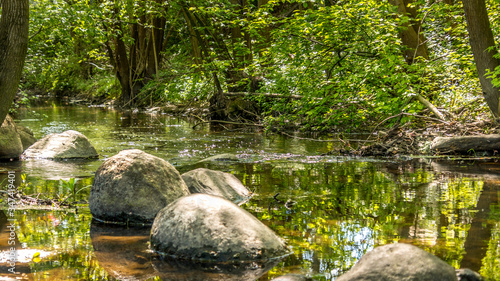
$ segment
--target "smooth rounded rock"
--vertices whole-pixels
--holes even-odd
[[[90,143],[86,136],[85,136],[79,132],[73,130],[69,130],[64,132],[51,134],[47,135],[36,142],[23,152],[22,158],[28,159],[32,158],[51,159],[79,159],[98,158],[98,154],[94,147]]]
[[[437,280],[444,281],[457,281],[455,270],[453,267],[437,257],[415,246],[401,243],[391,244],[378,247],[364,255],[357,264],[352,267],[349,271],[338,278],[337,281],[373,281],[377,280],[392,281],[398,281],[402,280],[409,281],[433,281]]]
[[[246,200],[250,198],[251,194],[250,190],[243,185],[239,179],[232,174],[203,168],[199,168],[182,174],[183,179],[187,185],[191,193],[201,193],[223,197],[235,203],[238,203]]]
[[[176,169],[171,164],[164,160],[136,149],[122,151],[118,154],[106,160],[97,170],[90,193],[89,202],[90,211],[95,219],[109,223],[134,224],[151,224],[159,211],[170,203],[181,197],[189,194],[189,190]]]
[[[151,248],[158,253],[170,256],[178,259],[217,262],[232,262],[259,261],[282,257],[290,253],[284,242],[269,228],[252,215],[235,204],[221,197],[204,194],[193,194],[179,199],[160,211],[154,221],[151,231]]]

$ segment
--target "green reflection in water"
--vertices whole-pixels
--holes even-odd
[[[36,116],[48,115],[35,120],[26,113],[21,123],[33,129],[38,137],[47,133],[75,129],[87,135],[103,156],[100,160],[79,162],[28,161],[0,164],[0,183],[9,170],[17,170],[16,185],[26,194],[39,194],[52,198],[64,198],[71,193],[64,181],[75,178],[75,188],[81,190],[75,200],[87,200],[93,174],[104,158],[111,156],[123,149],[138,148],[172,162],[181,173],[199,167],[206,167],[235,174],[246,186],[255,191],[256,196],[243,206],[285,239],[294,251],[293,255],[283,261],[258,280],[267,280],[286,273],[299,273],[311,276],[316,280],[332,280],[355,264],[363,254],[376,246],[396,242],[412,243],[440,257],[457,268],[467,265],[492,280],[499,280],[500,272],[498,268],[500,254],[498,194],[500,179],[495,173],[499,166],[494,163],[445,163],[441,161],[413,161],[402,163],[381,160],[315,156],[330,148],[331,144],[312,142],[258,134],[214,133],[205,128],[194,130],[186,120],[162,116],[130,115],[102,109],[51,107],[39,109]],[[74,211],[16,210],[18,238],[28,254],[29,276],[35,280],[114,280],[111,272],[102,267],[107,262],[96,257],[89,232],[91,218],[87,206],[81,206]],[[220,153],[235,153],[241,161],[197,163],[200,159]],[[141,242],[139,248],[147,250],[147,243]],[[39,260],[33,257],[35,253],[40,253]],[[1,238],[9,233],[4,229]],[[2,205],[5,210],[5,193]]]

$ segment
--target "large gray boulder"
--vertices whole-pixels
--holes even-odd
[[[182,174],[183,179],[187,185],[191,193],[203,193],[223,197],[235,203],[239,203],[248,199],[251,197],[251,192],[241,182],[241,181],[232,174],[203,168],[199,168]]]
[[[5,160],[10,159],[18,159],[23,152],[23,146],[18,132],[15,124],[10,116],[7,116],[2,124],[0,128],[0,158]]]
[[[252,215],[226,199],[216,196],[204,194],[193,194],[186,197],[182,197],[160,211],[154,221],[151,231],[151,248],[158,253],[186,260],[219,262],[246,261],[261,261],[284,256],[289,254],[289,250],[282,240],[269,228]]]
[[[378,247],[364,255],[356,265],[351,268],[348,272],[336,279],[338,281],[373,281],[377,280],[392,281],[398,281],[402,280],[409,281],[433,281],[437,280],[444,281],[457,281],[457,277],[454,268],[450,265],[433,255],[412,245],[400,243],[390,244]]]
[[[22,158],[27,159],[33,158],[50,159],[79,159],[98,158],[98,155],[95,149],[84,135],[74,130],[69,130],[61,133],[55,133],[47,135],[32,145],[23,153]]]
[[[178,172],[171,164],[164,160],[136,149],[122,151],[118,154],[108,159],[100,166],[96,172],[93,184],[90,191],[89,204],[90,210],[94,218],[103,222],[123,224],[151,224],[159,211],[170,203],[182,196],[189,195],[189,190]]]

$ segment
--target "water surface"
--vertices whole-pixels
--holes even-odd
[[[486,160],[460,161],[417,159],[402,161],[383,159],[319,156],[334,147],[335,143],[304,140],[260,133],[228,132],[214,132],[207,126],[193,126],[196,122],[188,118],[117,111],[104,108],[74,107],[49,104],[22,110],[16,117],[17,122],[33,130],[37,139],[46,134],[73,129],[85,134],[100,153],[100,159],[87,161],[63,161],[35,160],[0,163],[0,180],[3,190],[7,190],[8,171],[15,171],[15,185],[27,195],[81,202],[78,206],[70,209],[44,208],[19,208],[14,212],[17,256],[16,270],[27,280],[267,280],[288,273],[304,274],[316,280],[333,280],[357,262],[362,255],[376,246],[396,242],[411,243],[438,256],[456,268],[467,267],[479,271],[490,280],[500,280],[500,211],[498,200],[500,177],[498,163]],[[182,173],[198,167],[205,167],[232,173],[257,195],[243,206],[286,240],[295,253],[275,264],[225,268],[201,264],[195,265],[159,260],[148,250],[149,229],[128,229],[108,227],[93,223],[86,202],[95,171],[104,160],[122,150],[137,148],[169,161]],[[8,273],[7,259],[10,217],[4,199],[0,222],[3,230],[0,235],[0,273]],[[207,157],[222,153],[236,154],[240,160],[225,162],[198,162]]]

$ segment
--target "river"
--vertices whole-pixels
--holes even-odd
[[[2,197],[0,245],[0,274],[25,280],[266,280],[290,273],[303,274],[315,280],[333,280],[354,265],[363,254],[377,246],[397,242],[410,243],[436,255],[458,269],[465,267],[478,271],[490,280],[500,280],[500,208],[498,200],[500,181],[500,165],[492,159],[456,160],[405,157],[401,160],[378,158],[358,158],[322,155],[335,147],[336,142],[321,142],[262,133],[234,132],[213,132],[207,125],[193,126],[195,121],[184,117],[119,111],[100,107],[70,106],[49,103],[20,110],[15,118],[18,123],[32,129],[38,139],[49,133],[76,130],[87,136],[100,154],[99,160],[69,161],[30,160],[0,163],[0,179],[2,190],[6,191],[10,173],[15,175],[15,187],[28,195],[80,201],[76,207],[67,209],[34,206],[15,209],[15,229],[8,227],[6,197]],[[105,159],[129,148],[137,148],[169,161],[182,173],[200,167],[232,173],[257,195],[241,207],[252,213],[284,239],[293,250],[293,254],[281,261],[263,268],[252,268],[250,276],[233,268],[165,263],[159,261],[148,249],[149,229],[105,227],[94,223],[86,203],[95,172]],[[15,232],[16,270],[20,275],[8,274],[9,237]],[[199,162],[207,157],[223,153],[234,153],[240,160],[225,162]],[[281,203],[287,201],[295,203],[288,205]]]

